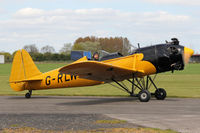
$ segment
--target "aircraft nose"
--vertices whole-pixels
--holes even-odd
[[[184,47],[184,59],[185,63],[188,63],[190,58],[194,53],[195,52],[191,49],[186,47]]]

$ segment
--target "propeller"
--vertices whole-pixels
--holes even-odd
[[[190,58],[193,54],[195,52],[191,49],[186,47],[184,47],[184,55],[183,53],[184,58],[182,59],[184,59],[184,63],[187,64],[188,64]]]
[[[184,51],[182,55],[183,57],[183,62],[176,62],[172,64],[171,65],[172,74],[174,71],[175,70],[183,70],[183,63],[186,64],[188,64],[190,58],[193,54],[195,52],[191,49],[186,47],[184,47]],[[169,49],[171,52],[171,54],[175,55],[179,52],[178,51],[175,47],[170,47]]]

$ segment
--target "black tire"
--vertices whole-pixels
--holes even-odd
[[[31,94],[30,93],[26,93],[25,96],[25,98],[29,99],[30,97],[31,99]]]
[[[157,100],[164,100],[165,99],[167,95],[166,91],[162,88],[158,88],[155,92],[155,96]]]
[[[142,102],[148,102],[149,101],[151,97],[151,93],[147,90],[141,90],[138,95],[139,100]]]

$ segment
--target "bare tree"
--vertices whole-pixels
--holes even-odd
[[[41,53],[55,53],[55,49],[51,46],[47,45],[41,48]]]
[[[39,51],[35,44],[29,44],[31,45],[26,45],[22,48],[24,49],[31,54],[38,53]]]
[[[72,44],[70,43],[65,43],[64,45],[59,52],[62,54],[66,54],[64,55],[69,54],[70,54],[70,52],[72,48]]]

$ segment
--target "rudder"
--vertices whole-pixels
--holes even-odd
[[[38,69],[34,63],[28,52],[22,49],[23,50],[18,50],[15,55],[13,60],[11,72],[9,81],[10,83],[11,88],[16,91],[21,91],[26,89],[27,82],[18,82],[41,74],[42,74]]]
[[[27,79],[32,77],[35,76],[42,74],[38,69],[37,66],[36,66],[28,52],[22,49],[22,59],[24,67],[25,78]]]

